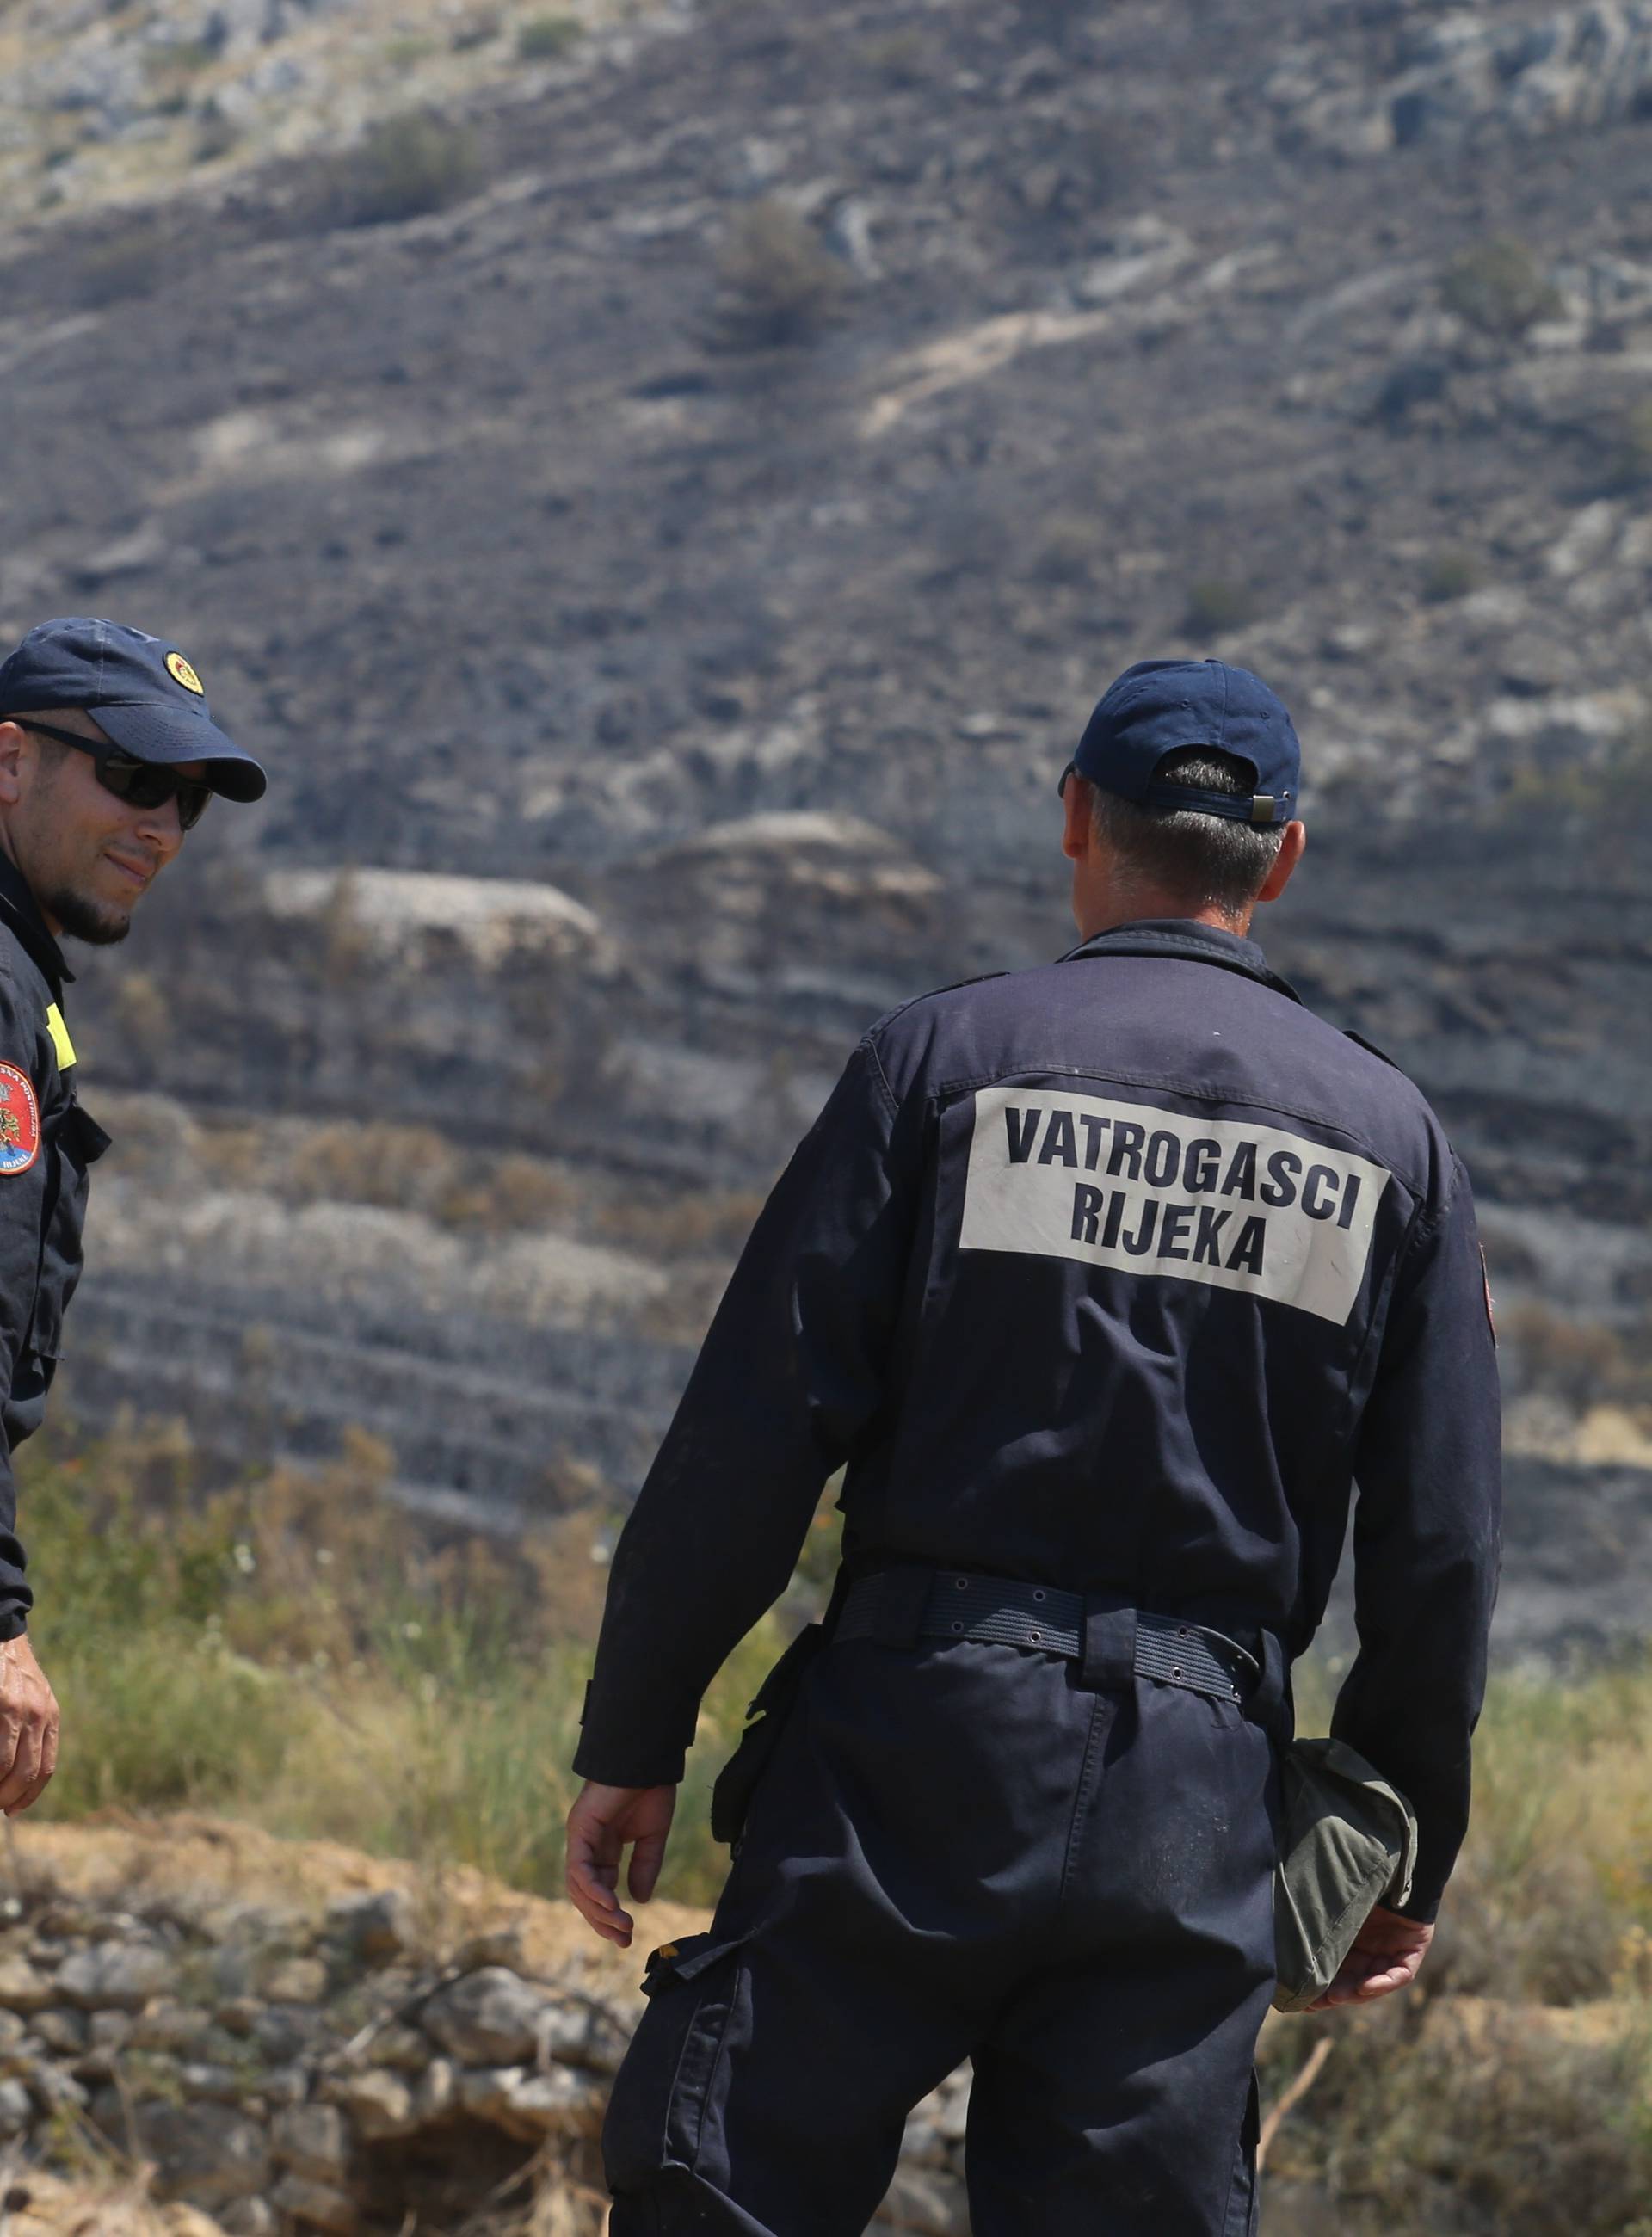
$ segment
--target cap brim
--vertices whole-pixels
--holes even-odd
[[[112,742],[138,759],[158,763],[176,763],[196,761],[208,764],[208,782],[215,793],[237,802],[251,803],[263,797],[268,780],[261,764],[236,745],[206,716],[176,706],[148,702],[85,704],[85,709]]]

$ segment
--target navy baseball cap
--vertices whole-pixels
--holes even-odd
[[[268,785],[265,769],[212,722],[202,680],[183,654],[164,640],[107,620],[74,617],[47,621],[30,630],[0,667],[0,716],[56,709],[79,709],[89,713],[111,741],[137,759],[155,763],[204,762],[210,789],[229,800],[251,803],[262,796]]]
[[[1279,697],[1252,672],[1211,659],[1205,661],[1146,661],[1132,666],[1113,683],[1091,715],[1070,766],[1100,788],[1140,805],[1187,810],[1262,825],[1284,823],[1294,815],[1299,784],[1300,747],[1291,716]],[[1166,756],[1183,749],[1201,747],[1230,755],[1251,765],[1253,791],[1232,795],[1154,779]]]

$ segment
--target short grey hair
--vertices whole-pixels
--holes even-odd
[[[1213,907],[1228,917],[1239,917],[1253,904],[1279,855],[1284,825],[1259,826],[1203,812],[1141,806],[1085,780],[1094,827],[1118,856],[1127,890],[1131,885],[1163,887],[1194,908]],[[1250,763],[1228,754],[1193,746],[1168,755],[1155,771],[1155,780],[1237,795],[1255,790]]]

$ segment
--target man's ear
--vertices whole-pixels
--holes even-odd
[[[1064,810],[1063,853],[1067,858],[1076,861],[1082,859],[1088,850],[1092,834],[1092,819],[1088,789],[1074,771],[1067,779],[1061,795]]]
[[[17,723],[7,720],[0,723],[0,806],[15,806],[21,798],[24,784],[23,769],[33,756],[33,747],[26,733]]]
[[[1301,858],[1306,845],[1305,826],[1299,821],[1292,821],[1285,825],[1274,863],[1257,895],[1258,903],[1272,901],[1283,893]]]

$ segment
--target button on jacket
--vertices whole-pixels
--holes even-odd
[[[79,1106],[75,1090],[75,1057],[61,1006],[64,985],[71,977],[23,878],[0,855],[0,1640],[18,1636],[33,1601],[16,1528],[17,1502],[10,1455],[40,1426],[62,1349],[63,1315],[79,1279],[89,1167],[109,1145],[109,1138]]]
[[[1422,1832],[1411,1915],[1431,1917],[1462,1840],[1497,1563],[1500,1400],[1469,1178],[1422,1094],[1394,1066],[1307,1011],[1250,940],[1189,921],[1133,923],[1092,938],[1056,965],[969,983],[911,1001],[868,1033],[758,1220],[617,1552],[577,1767],[585,1777],[637,1786],[679,1779],[702,1692],[725,1654],[785,1587],[824,1479],[841,1465],[848,1573],[918,1561],[1104,1593],[1252,1641],[1266,1630],[1298,1655],[1322,1619],[1358,1485],[1353,1539],[1359,1653],[1338,1702],[1333,1727],[1411,1798]]]

